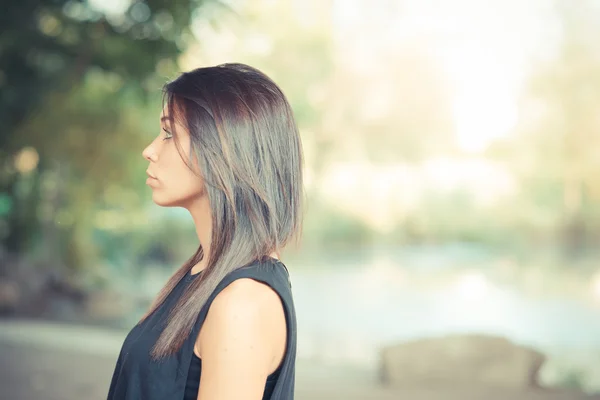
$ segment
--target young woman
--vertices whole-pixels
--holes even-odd
[[[225,64],[186,72],[165,86],[165,104],[160,117],[160,134],[142,153],[149,163],[147,184],[152,188],[152,201],[161,206],[187,208],[194,222],[199,241],[199,249],[168,281],[147,313],[127,336],[118,359],[107,399],[148,400],[234,400],[293,399],[296,347],[296,321],[289,276],[279,257],[281,249],[299,234],[301,223],[302,185],[302,148],[298,130],[290,107],[283,93],[275,83],[260,71],[243,64]]]

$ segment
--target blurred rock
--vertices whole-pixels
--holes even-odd
[[[429,386],[523,388],[538,387],[538,377],[539,371],[546,358],[543,354],[532,349],[514,344],[502,337],[479,335],[451,335],[446,337],[425,339],[387,346],[381,350],[380,378],[383,384],[393,387]]]
[[[15,312],[18,306],[21,297],[21,293],[19,287],[16,282],[6,279],[0,281],[0,315],[9,314]]]

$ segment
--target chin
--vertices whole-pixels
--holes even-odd
[[[155,204],[162,207],[180,207],[188,209],[192,200],[186,197],[182,198],[176,198],[172,197],[162,196],[161,193],[153,192],[152,199]]]
[[[156,193],[153,193],[152,198],[153,202],[157,205],[163,207],[175,207],[179,205],[177,201],[173,199],[166,198]]]

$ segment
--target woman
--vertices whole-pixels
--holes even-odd
[[[199,249],[168,281],[147,313],[127,336],[118,359],[108,395],[109,399],[248,400],[293,398],[296,349],[296,319],[287,269],[279,260],[280,250],[299,234],[301,223],[302,177],[302,149],[298,130],[290,107],[284,95],[274,82],[258,70],[242,64],[226,64],[187,72],[165,86],[165,105],[161,114],[161,133],[142,153],[149,163],[147,184],[152,188],[152,200],[162,207],[185,207],[193,217],[199,241]]]

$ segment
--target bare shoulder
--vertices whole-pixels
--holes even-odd
[[[278,359],[285,346],[285,334],[286,326],[284,309],[278,294],[270,286],[249,278],[241,278],[231,283],[216,296],[211,305],[197,341],[197,349],[202,359],[215,349],[225,347],[247,355],[247,350],[239,347],[244,346],[251,347],[266,356],[267,369],[271,369],[274,359]]]
[[[243,278],[236,280],[230,284],[220,293],[216,297],[211,308],[213,307],[220,312],[228,313],[235,312],[239,309],[246,311],[251,311],[267,313],[270,311],[277,311],[282,309],[282,304],[278,294],[269,286],[261,282],[248,278]]]
[[[242,278],[233,282],[217,295],[210,307],[207,322],[217,319],[220,320],[219,326],[229,328],[249,328],[254,325],[262,327],[262,330],[267,330],[279,321],[283,315],[283,308],[281,300],[276,292],[272,288],[265,284],[255,280],[247,278]]]
[[[277,369],[284,357],[286,345],[286,326],[283,306],[277,293],[268,286],[252,279],[241,278],[235,281],[217,295],[210,307],[196,343],[196,350],[202,360],[202,372],[198,399],[262,399],[267,377]]]

